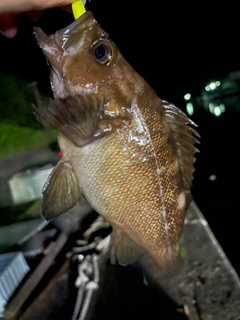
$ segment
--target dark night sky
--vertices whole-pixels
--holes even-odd
[[[238,17],[234,18],[234,13],[239,11],[236,3],[233,7],[231,2],[224,2],[222,8],[218,1],[215,7],[212,1],[198,3],[192,2],[190,8],[186,3],[170,1],[166,2],[149,0],[148,5],[142,6],[141,1],[134,0],[126,1],[124,8],[118,5],[123,3],[111,0],[94,0],[87,4],[87,9],[92,11],[97,20],[115,42],[125,57],[156,91],[161,98],[172,102],[184,110],[183,95],[188,92],[199,94],[206,84],[212,79],[217,79],[227,75],[230,71],[240,70],[240,22]],[[196,201],[230,259],[240,274],[240,264],[236,255],[239,240],[238,233],[238,226],[236,222],[239,210],[239,189],[234,186],[240,177],[238,157],[235,152],[240,143],[239,114],[230,114],[218,119],[205,115],[198,114],[193,117],[199,125],[199,130],[202,137],[201,152],[197,160],[193,192]],[[49,76],[49,68],[32,34],[33,25],[38,25],[47,33],[52,33],[73,21],[73,16],[61,9],[53,9],[45,12],[42,18],[34,23],[24,18],[20,26],[18,35],[13,39],[6,39],[0,35],[0,71],[19,76],[29,81],[37,81],[41,89],[50,93]],[[210,174],[217,174],[217,179],[216,183],[209,182],[208,178]]]
[[[238,42],[240,31],[240,23],[222,11],[211,13],[208,6],[202,7],[200,12],[198,7],[177,6],[172,0],[165,3],[161,1],[148,1],[149,5],[142,6],[140,1],[134,0],[128,1],[125,7],[118,6],[116,1],[111,0],[93,0],[87,4],[87,9],[91,10],[101,25],[110,35],[130,63],[154,88],[162,98],[170,100],[179,105],[182,101],[182,95],[189,91],[198,93],[210,78],[225,75],[230,71],[239,69],[240,48]],[[40,20],[34,23],[24,19],[20,27],[18,36],[11,41],[0,36],[0,71],[6,71],[31,80],[37,80],[46,83],[46,78],[48,71],[45,60],[32,35],[32,27],[37,24],[47,33],[51,33],[65,26],[73,20],[72,15],[60,9],[53,9],[46,12]],[[234,13],[234,7],[229,11]]]

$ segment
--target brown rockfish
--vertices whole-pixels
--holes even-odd
[[[94,209],[107,220],[112,227],[112,242],[119,263],[124,264],[134,263],[145,254],[149,255],[160,268],[167,268],[178,254],[178,246],[184,222],[185,214],[190,201],[190,188],[193,180],[195,146],[197,133],[193,128],[194,123],[180,110],[172,104],[160,99],[155,92],[140,75],[136,73],[123,57],[115,44],[95,20],[91,12],[87,12],[67,27],[48,37],[40,28],[35,27],[35,35],[38,42],[51,66],[51,80],[54,97],[47,105],[38,101],[36,116],[42,124],[58,129],[58,140],[63,156],[50,175],[43,189],[43,216],[48,219],[65,212],[76,204],[83,194]]]

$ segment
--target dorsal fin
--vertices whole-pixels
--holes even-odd
[[[175,146],[180,168],[182,173],[182,178],[183,184],[185,191],[189,191],[191,187],[193,178],[194,167],[195,157],[194,158],[195,153],[200,151],[195,147],[195,144],[200,143],[198,139],[200,136],[197,132],[192,126],[198,127],[192,120],[188,118],[184,112],[172,104],[166,101],[162,101],[163,107],[165,111],[166,119],[171,131],[172,137],[173,142]]]

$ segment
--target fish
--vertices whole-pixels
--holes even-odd
[[[47,103],[38,100],[34,111],[37,118],[43,125],[57,129],[59,147],[62,153],[62,157],[48,178],[43,188],[43,197],[42,214],[45,219],[51,219],[69,210],[84,196],[92,207],[99,214],[112,226],[111,234],[113,249],[120,265],[130,265],[140,260],[144,255],[148,255],[158,267],[164,270],[174,264],[179,254],[179,243],[182,233],[186,212],[192,199],[191,190],[194,170],[195,155],[198,151],[196,147],[200,137],[196,130],[196,125],[185,113],[170,102],[160,99],[152,87],[127,62],[116,45],[95,19],[93,13],[89,11],[66,27],[51,35],[47,35],[38,26],[33,29],[37,41],[51,67],[50,77],[53,96]]]

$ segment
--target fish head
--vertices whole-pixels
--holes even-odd
[[[48,36],[39,28],[35,26],[35,35],[38,42],[52,68],[50,76],[53,90],[55,97],[64,97],[68,95],[96,93],[100,96],[108,97],[111,100],[117,96],[123,99],[125,95],[122,81],[129,72],[135,73],[123,57],[114,42],[110,39],[108,34],[103,30],[94,18],[91,12],[88,11],[67,27],[58,31],[53,35]],[[131,84],[127,87],[131,88]]]

